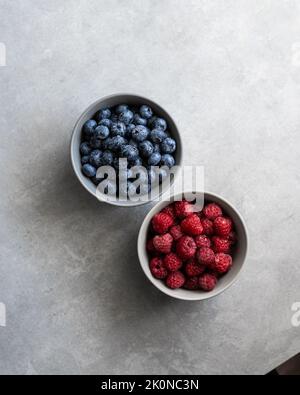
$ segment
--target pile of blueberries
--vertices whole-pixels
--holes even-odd
[[[99,185],[102,180],[97,178],[97,168],[104,166],[113,166],[118,175],[120,162],[119,158],[127,158],[128,167],[126,168],[128,181],[127,186],[127,191],[131,189],[130,169],[136,166],[144,166],[147,170],[148,174],[147,181],[147,192],[150,192],[151,186],[155,181],[155,174],[152,170],[153,166],[172,168],[176,164],[174,156],[176,149],[176,142],[169,134],[166,120],[155,115],[152,109],[146,105],[142,105],[139,109],[128,105],[124,104],[113,108],[102,109],[96,113],[94,117],[85,123],[82,130],[82,141],[80,147],[82,170],[83,174],[92,180],[95,185]],[[160,173],[158,182],[162,181]]]

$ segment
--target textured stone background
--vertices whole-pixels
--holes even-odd
[[[0,68],[1,195],[0,216],[0,301],[7,306],[7,327],[0,329],[0,373],[165,373],[176,374],[265,373],[300,350],[300,329],[291,326],[291,304],[300,300],[299,285],[299,244],[300,64],[300,5],[298,0],[83,0],[74,1],[0,0],[0,39],[7,47],[7,66]],[[136,251],[136,238],[139,227],[149,207],[127,210],[101,205],[84,191],[73,175],[69,161],[69,141],[73,125],[83,109],[101,96],[120,91],[135,92],[153,98],[169,110],[177,121],[185,143],[185,164],[205,165],[207,189],[222,194],[240,209],[248,223],[251,239],[250,255],[240,280],[226,294],[205,303],[186,303],[169,299],[154,289],[146,280],[139,267]]]

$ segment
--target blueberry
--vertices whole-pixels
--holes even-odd
[[[175,164],[175,160],[173,156],[168,154],[164,154],[166,155],[162,155],[161,160],[161,164],[162,166],[166,166],[170,168],[172,168]]]
[[[90,155],[90,164],[96,168],[100,167],[101,165],[101,163],[102,151],[98,150],[94,150]]]
[[[176,141],[174,139],[170,138],[167,138],[162,142],[161,147],[161,151],[166,154],[171,154],[175,152],[176,150]]]
[[[137,166],[142,166],[143,164],[142,159],[138,156],[135,160],[131,161],[131,163],[132,167]]]
[[[134,114],[133,113],[132,111],[128,110],[124,111],[119,114],[119,121],[125,124],[125,125],[129,125],[133,119]]]
[[[146,127],[141,125],[137,125],[139,126],[136,126],[132,133],[132,136],[133,140],[138,141],[136,142],[141,142],[145,141],[148,137],[149,133],[149,129]]]
[[[99,122],[99,126],[105,126],[110,129],[112,125],[112,121],[109,119],[103,119]]]
[[[119,115],[123,112],[128,110],[128,105],[124,104],[117,106],[115,112],[118,116]]]
[[[149,157],[148,161],[148,165],[153,166],[158,166],[162,158],[160,153],[154,152],[156,153],[154,153]]]
[[[80,146],[80,151],[83,156],[88,156],[91,152],[92,150],[90,144],[86,142],[83,142]]]
[[[112,152],[110,151],[104,151],[101,157],[101,166],[112,166],[114,161],[114,156]]]
[[[149,124],[149,126],[150,124],[152,129],[158,129],[164,131],[166,131],[167,127],[167,122],[162,118],[154,117],[150,119]]]
[[[125,137],[126,132],[126,128],[125,124],[121,122],[116,122],[118,123],[113,123],[111,127],[111,134],[113,137],[118,136]]]
[[[95,130],[94,138],[99,138],[100,140],[104,140],[109,136],[110,132],[108,127],[103,125],[99,125]]]
[[[91,156],[83,156],[81,159],[81,164],[83,165],[89,163],[90,157]]]
[[[111,149],[112,148],[108,148],[112,145],[112,141],[113,139],[109,137],[103,141],[102,144],[102,149],[105,150]]]
[[[142,156],[143,157],[148,158],[153,154],[154,150],[154,148],[151,142],[147,140],[145,140],[145,141],[139,144],[139,149]]]
[[[131,139],[128,144],[136,147],[137,149],[139,146],[139,144],[135,141]]]
[[[143,118],[138,114],[135,114],[133,119],[133,123],[136,125],[148,126],[147,125],[147,120]]]
[[[120,150],[121,150],[121,148],[127,144],[127,140],[120,136],[116,136],[107,140],[110,140],[109,141],[107,145],[105,143],[105,149],[108,149],[114,151],[112,152],[116,152]]]
[[[140,112],[141,116],[145,119],[149,119],[153,116],[153,112],[151,108],[149,106],[145,105],[143,105],[142,107],[141,105]]]
[[[135,128],[136,125],[135,125],[131,123],[132,124],[129,124],[126,128],[126,133],[125,135],[126,139],[130,140],[132,137],[132,133]]]
[[[87,177],[92,178],[96,176],[96,168],[89,164],[85,164],[84,166],[83,164],[82,170],[83,174]]]
[[[94,131],[94,130],[97,126],[97,122],[94,120],[88,120],[83,126],[83,132],[86,137],[89,138],[93,135]]]
[[[112,114],[111,118],[110,118],[112,122],[113,123],[117,123],[118,121],[118,115],[116,114]]]
[[[153,144],[154,149],[154,153],[160,153],[160,144]]]
[[[163,131],[159,129],[153,129],[150,133],[150,139],[153,143],[160,144],[167,138],[167,134]]]
[[[121,156],[128,159],[128,160],[132,162],[136,160],[138,158],[139,152],[137,148],[131,145],[126,145],[121,148]]]
[[[111,117],[111,113],[110,109],[106,108],[107,109],[102,109],[96,114],[96,118],[98,121],[99,122],[104,119],[109,119]]]

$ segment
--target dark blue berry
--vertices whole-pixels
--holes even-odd
[[[138,166],[142,166],[143,162],[141,158],[138,156],[136,159],[131,162],[132,167]]]
[[[118,121],[118,115],[116,114],[112,114],[111,118],[110,118],[112,122],[113,123],[117,123]]]
[[[90,157],[91,156],[82,156],[81,160],[81,164],[83,165],[89,163]]]
[[[162,158],[160,153],[156,152],[154,153],[149,157],[148,161],[148,165],[153,166],[158,166],[160,164],[161,158]]]
[[[113,123],[111,127],[111,133],[112,137],[118,136],[125,137],[126,132],[126,128],[125,124],[121,122],[116,122],[118,123]]]
[[[166,131],[167,127],[167,123],[163,118],[153,117],[152,119],[151,117],[149,124],[150,124],[152,129],[158,129],[164,131]]]
[[[159,129],[155,129],[150,132],[150,140],[154,143],[159,144],[163,142],[167,137],[167,134],[163,131]]]
[[[96,176],[96,168],[89,164],[86,164],[82,166],[82,170],[83,174],[87,177],[92,178]]]
[[[83,142],[80,146],[80,151],[83,156],[88,156],[91,152],[92,150],[90,144],[86,142]]]
[[[171,154],[175,152],[176,150],[176,141],[174,139],[170,138],[166,138],[162,143],[161,145],[161,149],[162,153],[169,154]]]
[[[136,126],[132,133],[132,136],[133,140],[138,141],[136,142],[141,142],[145,141],[148,137],[149,133],[149,129],[146,127],[141,125],[137,125],[139,126]]]
[[[153,144],[154,149],[154,153],[160,153],[160,144]]]
[[[104,140],[109,136],[110,132],[108,127],[103,125],[99,125],[95,130],[94,138],[95,137],[96,137],[100,139],[100,140]]]
[[[121,156],[128,159],[128,160],[132,162],[136,160],[138,158],[139,152],[137,148],[131,145],[126,145],[121,148]]]
[[[137,149],[139,145],[139,143],[131,139],[128,144],[136,147]]]
[[[106,108],[107,109],[102,109],[97,113],[96,118],[98,121],[99,122],[104,119],[109,119],[111,117],[111,113],[110,109]]]
[[[149,119],[153,116],[153,112],[151,108],[149,106],[145,105],[143,105],[142,107],[141,105],[140,112],[141,116],[145,119]]]
[[[162,154],[161,160],[161,164],[162,166],[166,166],[170,168],[173,168],[171,167],[175,166],[175,160],[173,156],[169,154],[164,154],[163,156]]]
[[[151,142],[147,140],[139,144],[139,149],[142,157],[147,158],[148,158],[153,154],[154,150],[154,148]]]
[[[139,114],[135,114],[133,119],[133,123],[136,125],[140,125],[147,126],[147,121],[146,119],[141,117]]]
[[[125,124],[125,125],[129,125],[133,119],[134,114],[133,113],[132,111],[128,110],[124,111],[119,114],[119,121]]]
[[[114,156],[112,152],[110,151],[104,151],[101,157],[101,166],[112,166],[114,161]]]
[[[116,137],[111,138],[108,143],[106,147],[106,149],[112,150],[114,152],[120,151],[122,147],[126,145],[127,144],[127,140],[120,136],[114,136]]]
[[[131,123],[132,124],[129,124],[126,128],[126,133],[125,135],[126,139],[130,140],[132,137],[132,132],[135,128],[136,125],[135,125]]]
[[[118,116],[119,115],[123,112],[128,110],[128,105],[124,104],[117,106],[115,112]]]
[[[110,130],[112,123],[113,122],[109,119],[102,119],[99,123],[99,125],[105,126],[109,128]]]
[[[97,122],[94,120],[88,120],[83,126],[83,132],[86,137],[90,139],[94,132],[94,130],[97,126]]]
[[[101,163],[102,151],[98,150],[94,150],[90,155],[90,164],[96,168],[100,167],[101,165]]]

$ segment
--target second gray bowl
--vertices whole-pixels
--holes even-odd
[[[97,194],[97,188],[92,181],[83,175],[81,169],[81,164],[80,147],[82,132],[82,128],[85,122],[93,117],[97,111],[101,109],[114,107],[120,104],[127,104],[138,107],[144,104],[149,105],[153,110],[155,114],[167,120],[169,132],[177,142],[177,149],[175,155],[176,165],[180,166],[182,162],[182,144],[180,134],[175,122],[168,112],[155,102],[147,98],[132,94],[115,94],[98,100],[87,108],[80,117],[75,126],[71,141],[71,159],[73,168],[76,175],[83,187],[90,193],[98,199],[99,199],[99,194]],[[106,200],[102,200],[112,205],[128,207],[138,206],[147,203],[143,201],[138,202],[126,201],[112,201],[104,199]],[[156,200],[159,196],[165,194],[169,189],[170,185],[166,184],[162,184],[161,190],[158,189],[157,194],[153,194],[152,200]]]

